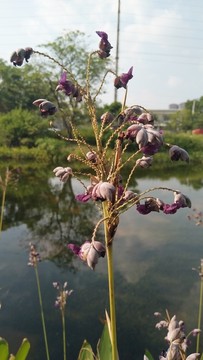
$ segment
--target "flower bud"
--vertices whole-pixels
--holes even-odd
[[[102,118],[100,118],[103,123],[107,124],[111,123],[114,119],[114,115],[113,114],[109,112],[105,112],[101,117]]]
[[[169,152],[170,159],[173,161],[178,161],[179,159],[183,161],[189,162],[189,155],[187,151],[180,147],[176,145],[174,145],[170,147]]]
[[[72,169],[69,167],[64,168],[62,167],[56,167],[53,171],[56,177],[59,177],[60,181],[64,182],[65,183],[69,178],[71,174],[72,176]]]
[[[125,138],[128,139],[128,138],[132,141],[134,141],[135,140],[138,133],[142,128],[142,126],[138,124],[134,124],[130,126],[129,126],[126,131],[125,134]]]
[[[86,157],[88,160],[94,163],[96,163],[97,159],[97,155],[96,152],[92,151],[88,151],[90,152],[87,152]]]
[[[144,156],[136,161],[136,165],[137,165],[143,168],[148,168],[152,165],[153,159],[151,156],[147,157],[144,154]]]
[[[175,192],[174,193],[174,203],[177,203],[180,207],[184,208],[182,207],[187,207],[191,208],[192,205],[190,199],[185,195],[178,191],[177,191]]]
[[[41,116],[44,116],[53,115],[57,110],[56,106],[51,102],[46,100],[47,99],[38,99],[33,102],[33,105],[38,106],[40,110]]]

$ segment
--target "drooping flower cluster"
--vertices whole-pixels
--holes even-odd
[[[149,198],[145,200],[144,204],[140,204],[140,202],[137,206],[137,209],[139,213],[144,215],[148,214],[153,211],[157,212],[161,211],[165,214],[172,214],[176,213],[178,209],[187,207],[191,208],[191,202],[189,198],[185,195],[178,191],[174,191],[174,202],[171,204],[164,203],[163,201],[158,198]]]
[[[66,282],[62,285],[58,282],[53,282],[53,287],[56,288],[57,292],[58,292],[57,297],[55,302],[55,306],[60,309],[60,310],[64,312],[66,305],[67,301],[67,297],[71,295],[73,291],[74,290],[68,290],[67,287],[67,282]]]
[[[178,321],[175,314],[171,319],[167,318],[158,322],[155,327],[159,330],[163,328],[167,329],[167,334],[165,338],[168,348],[162,351],[161,355],[159,357],[160,360],[179,360],[183,359],[188,360],[198,360],[200,357],[200,353],[193,353],[187,356],[187,352],[189,343],[189,335],[196,336],[202,331],[199,329],[193,329],[189,334],[185,335],[185,325],[182,320]],[[158,316],[162,315],[158,312],[153,315]],[[143,359],[148,360],[147,355]]]
[[[72,174],[72,169],[69,167],[62,167],[58,166],[60,167],[56,167],[53,171],[56,177],[58,177],[62,182],[66,182],[73,173]]]
[[[41,258],[39,252],[37,252],[36,247],[34,244],[30,243],[29,261],[28,264],[29,266],[33,266],[35,267],[40,260],[41,262]]]

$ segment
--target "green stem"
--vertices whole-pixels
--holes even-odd
[[[200,289],[200,293],[199,304],[198,321],[198,329],[202,328],[201,327],[202,310],[202,306],[203,290],[203,279],[201,276]],[[200,336],[200,332],[197,336],[196,351],[197,354],[199,351]]]
[[[117,343],[116,321],[115,297],[114,285],[114,281],[113,260],[113,243],[108,230],[108,225],[107,221],[108,220],[104,221],[105,240],[106,246],[107,261],[108,271],[108,277],[109,295],[110,317],[111,334],[112,348],[112,360],[118,360]],[[103,208],[104,218],[108,218],[108,210],[107,206],[108,206],[107,202],[103,202]]]
[[[39,276],[38,272],[37,265],[34,266],[35,270],[37,285],[39,301],[40,306],[41,316],[43,331],[45,344],[46,354],[47,360],[50,360],[49,353],[48,343],[47,338],[45,322],[43,307],[42,300],[41,290],[40,285]]]
[[[65,312],[66,311],[62,310],[62,323],[63,339],[63,348],[64,360],[66,360],[66,336],[65,321]]]
[[[0,219],[0,234],[1,236],[3,221],[3,217],[5,204],[6,192],[6,187],[3,189],[2,200],[1,212]]]

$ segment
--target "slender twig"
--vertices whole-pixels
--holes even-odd
[[[50,358],[49,353],[49,349],[48,345],[47,336],[45,320],[43,308],[42,298],[40,284],[39,276],[38,271],[37,264],[35,264],[34,268],[35,270],[37,285],[39,301],[40,306],[41,318],[43,330],[44,339],[46,352],[46,356],[47,360],[51,359]]]
[[[64,360],[67,360],[66,353],[66,333],[65,318],[65,310],[64,308],[61,312],[62,316],[62,324],[63,340],[63,350]]]
[[[198,320],[198,326],[197,324],[198,329],[201,329],[202,310],[203,296],[203,277],[201,274],[200,281],[200,290],[199,303]],[[199,353],[200,339],[200,333],[198,333],[197,336],[196,349],[196,353]]]
[[[0,235],[1,237],[2,230],[3,220],[4,210],[5,204],[6,192],[6,188],[4,185],[3,189],[2,198],[1,208],[0,223]]]

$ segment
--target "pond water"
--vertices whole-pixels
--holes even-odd
[[[32,344],[28,360],[42,360],[46,359],[34,268],[28,266],[29,243],[34,242],[43,259],[38,266],[51,359],[55,360],[62,359],[62,344],[61,321],[59,310],[54,307],[57,294],[52,284],[55,280],[61,283],[68,282],[68,289],[74,290],[68,301],[66,311],[67,337],[67,359],[75,360],[84,339],[88,340],[95,348],[102,331],[102,323],[108,303],[106,258],[100,260],[96,270],[92,271],[69,253],[65,244],[75,241],[81,242],[90,237],[98,216],[93,203],[82,204],[75,202],[74,194],[81,192],[81,185],[73,181],[62,187],[57,179],[50,178],[50,172],[39,173],[30,167],[19,181],[16,188],[8,188],[3,229],[0,241],[0,335],[9,342],[11,352],[15,353],[23,338],[27,337]],[[187,216],[196,213],[191,209],[185,208],[172,215],[165,215],[161,213],[152,213],[148,215],[141,215],[133,207],[121,216],[118,230],[115,238],[114,249],[115,283],[117,307],[117,319],[120,360],[142,360],[145,349],[149,349],[156,359],[166,344],[164,340],[165,332],[154,329],[156,320],[152,314],[156,311],[161,311],[164,317],[166,308],[171,316],[175,314],[186,322],[188,330],[197,327],[197,321],[199,294],[199,275],[191,269],[200,265],[200,260],[203,255],[203,247],[202,226],[196,226],[194,221],[189,221]],[[167,180],[156,178],[138,178],[133,188],[140,191],[157,186],[162,186],[179,189],[191,199],[193,209],[202,210],[203,187],[192,184],[189,178],[181,182],[175,177],[168,176]],[[163,192],[156,193],[166,201],[171,202],[171,196]],[[102,239],[102,228],[98,235]]]

